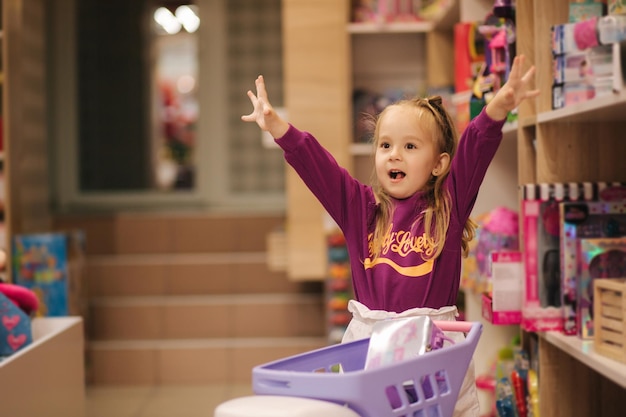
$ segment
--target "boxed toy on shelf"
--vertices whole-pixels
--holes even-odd
[[[594,17],[598,17],[604,15],[606,12],[606,1],[584,0],[580,0],[569,3],[569,22],[577,22],[585,20]]]
[[[353,0],[351,7],[351,22],[370,22],[382,24],[393,22],[412,22],[424,20],[437,20],[447,13],[450,8],[455,5],[453,0],[423,0],[419,1],[409,0]]]
[[[580,273],[578,285],[577,316],[579,327],[578,334],[583,339],[594,339],[594,281],[597,279],[626,277],[626,237],[616,238],[580,239],[580,264],[579,269]]]
[[[519,324],[521,321],[521,310],[523,287],[523,270],[522,253],[519,251],[497,251],[491,253],[491,292],[482,294],[482,316],[492,324],[505,325]]]
[[[607,3],[607,11],[609,15],[622,15],[626,14],[626,1],[624,0],[608,0]]]
[[[524,296],[522,311],[522,327],[529,331],[543,331],[550,330],[563,331],[564,325],[561,290],[562,286],[561,261],[561,234],[560,203],[570,202],[619,201],[624,197],[624,184],[620,183],[577,183],[529,184],[523,187],[522,216],[522,223],[524,230],[524,255],[525,273]]]
[[[578,335],[577,316],[577,284],[579,273],[578,250],[579,240],[585,238],[601,238],[626,236],[626,200],[620,201],[613,201],[595,202],[587,201],[565,202],[560,204],[560,238],[561,260],[561,297],[563,313],[563,333],[570,335]]]
[[[82,276],[85,248],[85,234],[79,230],[71,232],[62,232],[16,235],[13,239],[14,243],[13,266],[15,284],[25,287],[34,291],[39,300],[39,308],[35,315],[55,317],[73,315],[87,316],[87,290]]]
[[[63,234],[46,234],[19,235],[14,238],[15,251],[14,258],[15,283],[21,285],[34,291],[38,296],[40,303],[40,307],[37,316],[68,316],[68,292],[67,249],[66,238]]]
[[[572,16],[570,22],[552,26],[551,30],[552,38],[551,42],[553,66],[552,109],[558,109],[573,104],[610,94],[623,88],[622,59],[622,49],[620,42],[626,39],[626,18],[600,15],[580,20]]]

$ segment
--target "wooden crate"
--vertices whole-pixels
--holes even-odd
[[[596,352],[604,356],[626,363],[626,278],[617,278],[613,279],[596,279],[594,282],[594,347]]]

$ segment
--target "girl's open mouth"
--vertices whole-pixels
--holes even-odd
[[[405,177],[407,175],[403,172],[398,170],[391,170],[389,173],[390,178],[395,180],[396,179],[401,179]]]

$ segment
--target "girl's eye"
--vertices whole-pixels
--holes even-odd
[[[409,149],[416,149],[416,146],[413,144],[410,143],[406,145],[406,148]]]
[[[381,143],[380,147],[386,149],[388,149],[390,147],[389,143]]]

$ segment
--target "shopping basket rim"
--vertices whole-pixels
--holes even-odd
[[[458,341],[453,344],[419,355],[375,368],[350,370],[341,372],[317,372],[293,370],[279,369],[286,364],[325,354],[333,354],[338,353],[338,358],[340,358],[342,352],[358,349],[368,349],[370,338],[365,338],[353,341],[331,345],[290,356],[254,366],[253,373],[259,372],[294,373],[294,374],[305,373],[310,377],[315,378],[335,378],[339,375],[353,375],[357,376],[365,374],[374,374],[404,367],[413,362],[422,359],[426,357],[430,360],[436,360],[443,356],[452,355],[456,351],[468,348],[468,345],[473,345],[475,349],[483,329],[482,323],[478,322],[471,322],[470,330],[465,339]]]

